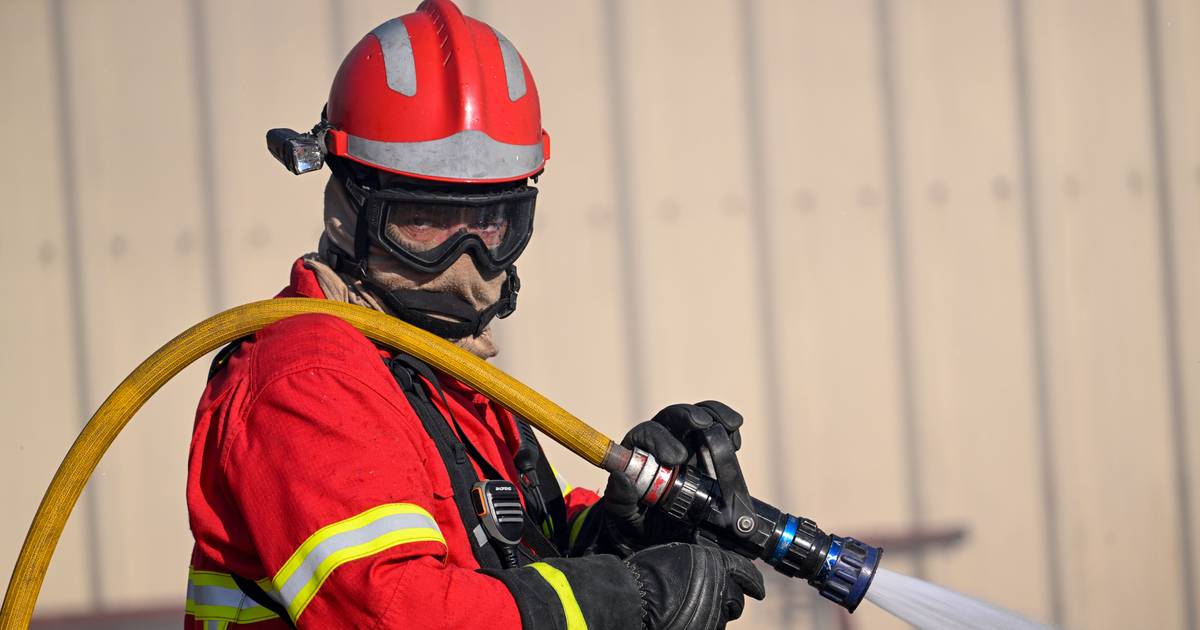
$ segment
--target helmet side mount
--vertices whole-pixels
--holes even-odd
[[[325,152],[322,141],[328,126],[323,120],[315,126],[312,131],[303,133],[287,128],[271,128],[266,135],[267,148],[273,156],[291,172],[298,175],[319,170],[325,165]]]

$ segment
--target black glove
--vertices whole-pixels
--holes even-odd
[[[742,416],[724,404],[716,401],[705,401],[695,405],[679,404],[666,407],[649,421],[636,425],[621,442],[627,448],[639,448],[648,452],[662,465],[674,467],[686,464],[699,467],[722,482],[745,488],[734,453],[741,447],[740,427],[743,422]],[[601,546],[624,555],[641,548],[669,542],[696,542],[695,531],[655,510],[648,510],[637,502],[640,497],[631,481],[622,473],[612,473],[609,478],[603,501],[605,522],[597,528],[602,539]],[[716,466],[716,471],[709,471],[711,462],[700,461],[701,448],[707,446],[705,434],[714,427],[723,428],[728,437],[723,453],[726,459],[732,458],[732,465]]]
[[[514,597],[525,630],[562,630],[581,621],[591,630],[623,630],[641,628],[648,630],[720,630],[743,613],[745,595],[760,600],[765,596],[763,577],[750,560],[715,547],[678,543],[649,548],[631,555],[623,561],[612,555],[600,554],[579,558],[554,558],[516,569],[482,571],[504,583]]]
[[[766,596],[763,576],[750,560],[735,553],[707,545],[673,543],[638,551],[625,560],[637,578],[644,599],[643,620],[648,630],[717,630],[725,628],[727,622],[738,619],[744,608],[744,595],[761,601]]]

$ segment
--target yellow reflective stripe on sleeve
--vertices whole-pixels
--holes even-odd
[[[554,475],[561,492],[564,497],[571,492],[573,488],[567,480],[556,469],[551,463],[550,467]]]
[[[568,548],[573,548],[584,523],[591,510],[595,504],[591,504],[576,517],[572,523],[571,528],[569,533]]]
[[[279,618],[276,614],[258,604],[240,589],[230,574],[189,569],[189,576],[185,611],[208,626],[219,628],[221,623],[235,622],[241,624],[247,624]],[[256,582],[270,597],[279,597],[271,583],[265,579]]]
[[[566,621],[566,630],[587,630],[587,625],[569,582],[566,576],[559,570],[541,561],[527,565],[539,573],[553,589],[557,594],[560,600]]]
[[[445,540],[435,520],[425,509],[413,504],[398,503],[382,505],[345,520],[326,526],[309,537],[296,551],[271,580],[293,620],[298,619],[324,582],[336,568],[347,562],[372,555],[401,544],[424,542],[436,542],[445,546]]]

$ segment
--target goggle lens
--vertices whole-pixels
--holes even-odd
[[[465,207],[413,203],[409,204],[396,204],[389,208],[385,233],[389,240],[413,253],[427,252],[462,234],[472,234],[479,237],[485,246],[494,253],[502,246],[510,223],[509,213],[503,206]]]
[[[491,195],[422,195],[389,191],[376,193],[382,204],[376,235],[386,248],[428,270],[443,269],[468,250],[472,250],[477,260],[496,270],[510,265],[522,252],[532,233],[533,210],[538,190],[528,187]]]

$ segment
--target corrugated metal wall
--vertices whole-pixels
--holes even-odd
[[[593,1],[471,0],[462,7],[496,26],[520,48],[537,77],[555,153],[542,185],[536,237],[522,261],[522,307],[499,326],[501,366],[615,436],[668,402],[721,398],[747,415],[745,466],[754,493],[838,531],[896,537],[965,528],[959,544],[889,554],[887,564],[1074,628],[1196,628],[1200,419],[1200,2],[1193,0],[1055,0]],[[0,232],[0,273],[7,296],[0,308],[0,396],[5,402],[0,568],[7,574],[42,490],[83,420],[137,362],[184,327],[219,309],[270,295],[284,283],[291,259],[315,247],[323,176],[291,177],[262,148],[267,127],[311,125],[342,53],[375,24],[412,8],[406,2],[311,0],[7,0],[0,4],[0,112],[9,138],[0,160],[7,224]],[[204,375],[194,367],[158,395],[117,442],[69,524],[42,596],[42,611],[122,609],[180,603],[190,540],[182,494],[190,420]],[[800,585],[774,581],[768,603],[751,606],[745,627],[834,627],[838,618]],[[556,460],[577,484],[602,486],[602,476],[559,449]],[[861,628],[900,626],[866,605],[854,618]]]

